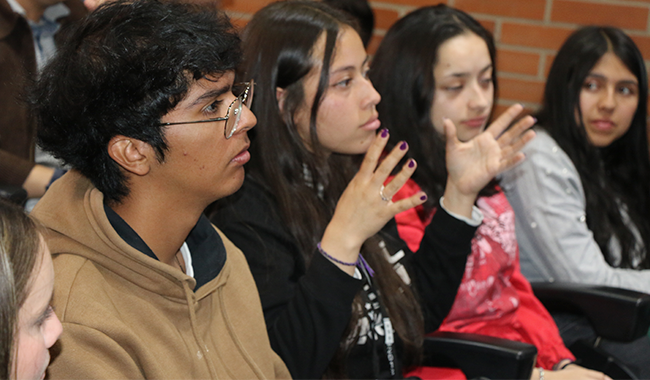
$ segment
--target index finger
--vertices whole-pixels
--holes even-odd
[[[375,137],[374,140],[365,155],[360,167],[359,173],[365,175],[372,175],[377,167],[377,164],[383,152],[388,140],[388,129],[383,128]]]
[[[523,111],[523,106],[519,104],[515,104],[510,107],[504,112],[492,123],[487,127],[486,131],[492,134],[495,139],[499,137],[519,114]]]

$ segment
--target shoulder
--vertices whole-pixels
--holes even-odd
[[[97,310],[111,303],[104,297],[107,284],[101,271],[94,262],[84,257],[73,254],[58,254],[53,259],[55,278],[55,285],[53,303],[62,322],[75,322],[80,314],[87,316],[94,314],[96,315],[90,318],[100,320],[104,311]]]

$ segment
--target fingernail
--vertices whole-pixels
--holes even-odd
[[[414,159],[410,159],[409,164],[408,162],[408,167],[411,168],[413,168],[415,165],[415,161]]]
[[[427,196],[426,195],[422,195],[420,198],[420,200],[425,201],[427,200]]]
[[[534,123],[537,123],[538,119],[537,121],[537,118],[533,117]]]
[[[388,135],[388,129],[384,128],[381,132],[381,136],[382,138],[386,138]]]
[[[402,150],[406,150],[408,145],[405,141],[401,143],[400,148]]]

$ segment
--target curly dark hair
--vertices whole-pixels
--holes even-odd
[[[150,144],[156,151],[160,161],[164,160],[167,146],[160,120],[182,100],[193,83],[207,75],[217,75],[236,68],[241,59],[240,41],[227,16],[213,8],[174,1],[144,0],[119,0],[103,5],[80,22],[64,32],[63,42],[59,46],[58,53],[44,70],[31,95],[31,105],[38,122],[38,142],[46,150],[86,176],[104,195],[108,201],[118,202],[129,193],[128,184],[121,168],[108,154],[107,145],[111,138],[118,135],[134,138]]]

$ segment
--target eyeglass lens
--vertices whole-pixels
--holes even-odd
[[[240,93],[231,106],[229,112],[225,127],[226,137],[229,138],[236,132],[241,116],[243,105],[249,108],[251,107],[253,97],[254,83],[251,81],[249,85],[244,85],[240,88],[236,88]],[[243,104],[242,102],[242,98],[245,98]]]

